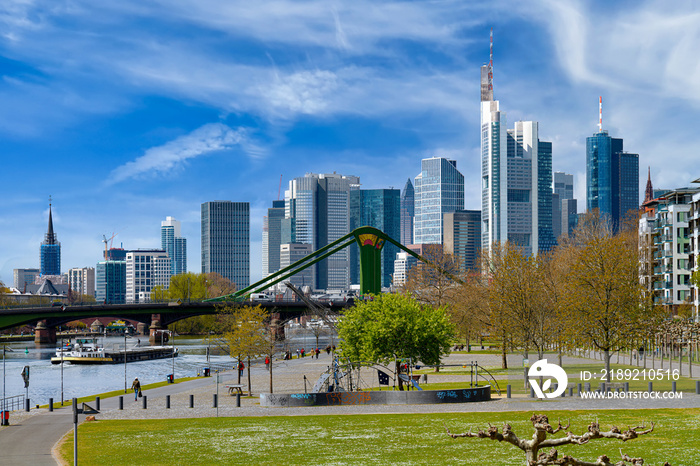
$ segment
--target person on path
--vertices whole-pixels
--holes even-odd
[[[239,373],[239,377],[241,377],[243,376],[243,372],[245,368],[245,364],[241,361],[240,360],[238,367]]]
[[[134,392],[135,396],[135,401],[139,400],[138,399],[138,396],[141,390],[140,382],[139,381],[136,377],[132,384],[132,388]]]
[[[266,369],[269,370],[269,367],[270,361],[269,357],[266,356],[265,361]]]

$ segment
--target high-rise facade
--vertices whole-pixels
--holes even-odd
[[[302,259],[313,252],[312,248],[310,244],[291,243],[280,244],[279,253],[279,258],[280,268],[285,268]],[[291,277],[287,281],[300,288],[309,287],[313,289],[315,282],[315,267],[309,267],[296,273]]]
[[[443,222],[445,213],[453,212],[464,208],[464,176],[457,170],[456,161],[438,157],[434,157],[421,160],[421,173],[414,178],[415,202],[414,231],[414,244],[443,244]]]
[[[230,280],[240,290],[250,285],[250,207],[248,202],[213,201],[203,203],[201,207],[201,247],[202,273],[208,273],[215,272]]]
[[[401,231],[401,192],[397,189],[377,189],[352,191],[352,201],[351,217],[358,219],[352,223],[358,226],[369,226],[379,229],[393,239],[399,238]],[[385,242],[381,254],[382,286],[388,288],[391,284],[395,255],[399,251],[397,247],[389,242]],[[355,243],[351,247],[352,272],[352,283],[359,283],[359,249]]]
[[[285,201],[281,200],[275,200],[271,209],[269,208],[267,214],[263,219],[262,246],[262,276],[265,277],[281,269],[280,262],[280,246],[282,243],[282,222],[284,218],[285,208],[284,210]]]
[[[623,139],[610,137],[607,131],[602,130],[586,139],[587,206],[588,212],[598,208],[601,215],[608,216],[615,231],[631,210],[635,212],[639,209],[639,177],[638,154],[623,152]]]
[[[127,252],[126,259],[126,303],[141,303],[151,301],[151,292],[154,287],[159,286],[165,289],[169,288],[171,273],[171,261],[166,251],[154,249],[156,250],[139,250]]]
[[[99,303],[112,304],[124,304],[126,301],[126,260],[107,260],[98,262],[96,268],[96,277],[95,281],[96,289],[96,301]]]
[[[350,215],[351,192],[360,188],[360,177],[335,174],[318,174],[308,173],[304,176],[290,180],[289,189],[285,191],[285,219],[282,223],[282,242],[287,243],[311,244],[313,252],[350,233],[351,220]],[[346,248],[315,264],[316,289],[331,289],[344,290],[349,289],[351,272],[350,252]]]
[[[461,270],[468,270],[475,269],[478,264],[478,259],[481,241],[481,212],[473,210],[460,210],[450,213],[446,213],[444,217],[444,248],[446,252],[459,258]]]
[[[40,247],[40,265],[41,275],[60,275],[61,263],[61,244],[57,241],[57,237],[54,231],[52,217],[52,209],[50,204],[48,228],[45,238]]]
[[[555,239],[562,235],[567,236],[573,231],[577,224],[577,201],[574,197],[573,175],[562,172],[554,172],[554,192],[558,197],[558,202],[555,206],[553,201],[553,217],[557,211],[557,218],[553,218],[553,228]]]
[[[91,267],[84,267],[82,268],[71,268],[68,272],[68,282],[73,293],[81,295],[95,296],[95,269]]]
[[[168,216],[165,221],[161,221],[161,248],[166,251],[171,261],[171,275],[175,275],[182,274],[187,272],[187,240],[181,236],[181,222],[176,220],[172,217]]]
[[[400,205],[400,238],[398,239],[401,244],[406,245],[414,244],[413,235],[413,227],[415,211],[415,189],[409,177],[406,183],[401,194]]]
[[[36,278],[40,276],[40,269],[31,268],[29,269],[13,269],[13,286],[22,293],[26,285],[34,284],[36,279]]]

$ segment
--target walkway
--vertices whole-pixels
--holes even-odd
[[[569,397],[543,401],[522,397],[509,399],[501,398],[485,403],[426,405],[364,405],[297,408],[271,408],[259,406],[258,396],[241,398],[241,408],[235,407],[235,397],[228,395],[223,385],[237,382],[235,371],[221,374],[218,415],[230,417],[247,416],[278,416],[354,414],[465,412],[528,411],[590,409],[593,402],[596,409],[691,408],[700,408],[700,396],[685,394],[682,400],[587,400]],[[217,391],[215,376],[143,391],[148,400],[148,409],[143,409],[141,400],[135,402],[131,392],[124,396],[124,410],[118,410],[118,397],[101,400],[101,411],[96,417],[101,420],[118,419],[145,419],[211,417],[217,415],[217,409],[213,407],[213,395]],[[9,427],[0,428],[0,450],[3,464],[40,466],[57,464],[51,452],[55,444],[72,429],[72,415],[70,405],[50,413],[46,409],[12,413]],[[323,353],[318,359],[306,358],[289,361],[276,361],[273,370],[274,393],[304,393],[304,374],[309,392],[318,377],[330,365],[331,357]],[[449,364],[460,365],[475,361],[484,366],[499,366],[500,355],[453,354],[445,362]],[[251,382],[254,393],[269,392],[269,374],[261,364],[251,367]],[[429,382],[441,381],[468,380],[468,376],[460,376],[430,373]],[[594,360],[565,357],[563,365],[589,363]],[[516,380],[501,380],[505,384],[522,383],[522,376]],[[166,394],[171,396],[171,409],[165,409]],[[189,395],[194,395],[195,407],[189,408]],[[245,376],[242,382],[247,388]],[[514,357],[511,365],[519,358]]]

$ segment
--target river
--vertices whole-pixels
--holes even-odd
[[[126,363],[126,374],[124,364],[73,365],[68,363],[54,365],[49,361],[55,354],[57,345],[36,345],[32,342],[7,343],[7,359],[3,361],[5,393],[7,397],[25,394],[24,382],[21,375],[24,367],[29,365],[30,373],[28,393],[32,406],[47,404],[51,397],[56,403],[61,401],[61,385],[63,385],[63,400],[69,400],[74,397],[81,397],[116,390],[123,390],[125,385],[129,388],[136,376],[142,385],[166,380],[167,375],[173,373],[173,362],[172,358]],[[175,338],[175,345],[179,350],[179,356],[174,359],[174,370],[175,378],[196,376],[206,366],[232,369],[236,360],[225,354],[220,354],[212,343],[208,362],[207,359],[207,339],[200,337],[181,336]],[[310,348],[315,346],[315,338],[310,331],[296,329],[288,333],[288,338],[285,342],[286,347],[293,352],[298,348]],[[124,337],[106,337],[98,340],[108,350],[124,345]],[[135,346],[139,338],[142,345],[149,343],[147,337],[129,337],[126,343],[128,347]],[[321,348],[332,342],[326,335],[318,339]],[[0,357],[2,354],[2,344],[0,344]]]

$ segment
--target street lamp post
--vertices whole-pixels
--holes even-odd
[[[125,328],[124,333],[124,392],[127,393],[127,365],[126,367],[127,359],[127,333]]]
[[[172,343],[172,372],[173,382],[174,384],[175,377],[175,373],[174,369],[175,363],[175,356],[174,337],[174,330],[170,330],[170,332]]]
[[[4,425],[4,419],[6,408],[6,398],[5,385],[6,363],[5,364],[6,356],[6,344],[3,344],[3,399],[2,410],[3,414],[2,423],[1,425]]]
[[[64,382],[63,374],[64,366],[63,362],[65,346],[63,338],[61,340],[61,406],[63,406],[64,402],[64,385],[63,380]]]

